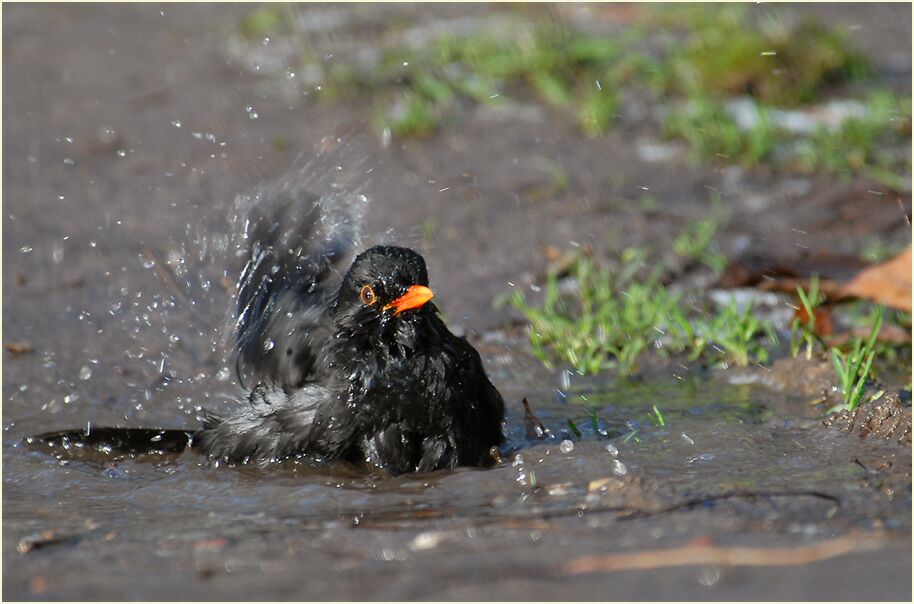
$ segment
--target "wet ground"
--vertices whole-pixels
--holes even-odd
[[[226,43],[245,7],[4,6],[3,341],[28,343],[27,353],[3,352],[3,598],[8,599],[911,599],[911,446],[824,427],[810,397],[763,380],[661,367],[641,381],[571,378],[540,367],[515,329],[502,329],[512,314],[491,300],[542,273],[546,245],[592,244],[597,250],[666,243],[684,222],[707,212],[709,187],[720,191],[732,217],[721,242],[727,253],[769,247],[845,252],[857,214],[871,217],[866,230],[892,240],[911,236],[898,218],[911,201],[872,184],[696,166],[684,154],[651,163],[636,151],[652,134],[623,127],[598,140],[579,137],[560,117],[532,108],[506,115],[467,108],[459,124],[426,141],[396,141],[387,149],[371,133],[362,102],[315,104],[287,94],[237,59]],[[340,179],[346,190],[366,193],[365,242],[395,241],[423,252],[448,323],[471,334],[509,405],[509,434],[521,451],[497,468],[385,479],[340,468],[286,467],[260,471],[205,467],[193,454],[158,460],[61,460],[18,444],[29,433],[93,424],[178,427],[194,425],[195,404],[217,407],[237,390],[222,348],[234,269],[230,256],[234,198],[276,179],[327,187],[334,164],[346,164]],[[834,8],[827,16],[847,25],[880,66],[910,83],[910,6]],[[649,556],[639,569],[609,570],[582,557],[641,553],[708,542],[725,548],[788,548],[759,565],[733,565],[724,559],[688,567]],[[330,40],[371,34],[382,9],[357,6],[349,19],[337,9],[314,6]],[[493,8],[402,6],[384,13],[391,22],[412,19],[422,27]],[[521,398],[527,397],[555,438],[534,444],[524,437]],[[645,186],[662,202],[660,211],[630,211]],[[568,173],[569,186],[549,194],[553,161]],[[321,147],[333,161],[307,164]],[[663,409],[664,426],[650,415],[653,403]],[[581,438],[569,432],[568,418],[580,426]],[[589,407],[604,421],[593,429]]]

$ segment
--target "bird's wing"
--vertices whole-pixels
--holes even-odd
[[[300,189],[278,186],[258,193],[247,216],[244,231],[246,263],[239,279],[235,329],[235,337],[240,369],[253,373],[254,381],[264,381],[291,389],[299,387],[315,372],[323,343],[330,335],[324,312],[352,253],[355,229],[344,215],[331,215],[327,200]]]
[[[481,458],[472,460],[460,459],[461,463],[482,463],[488,459],[489,448],[503,443],[504,439],[502,424],[504,417],[504,402],[499,392],[489,379],[486,373],[479,352],[465,339],[452,336],[460,353],[459,362],[460,383],[465,387],[468,405],[462,406],[456,413],[463,418],[466,442],[457,444],[465,451],[472,451]]]

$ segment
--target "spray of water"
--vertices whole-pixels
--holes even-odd
[[[300,313],[299,299],[318,288],[324,293],[332,292],[361,243],[361,223],[369,203],[367,193],[372,171],[352,137],[324,139],[319,151],[296,161],[298,167],[275,181],[238,195],[225,215],[201,216],[197,224],[188,224],[182,238],[166,253],[147,249],[141,259],[143,267],[154,272],[159,292],[122,291],[109,309],[131,336],[125,365],[139,363],[143,368],[140,376],[128,370],[132,407],[140,412],[145,404],[176,407],[186,415],[197,415],[203,407],[217,411],[245,397],[243,385],[251,378],[244,371],[264,369],[245,362],[255,347],[269,347],[275,329],[289,329],[290,323],[275,320]]]

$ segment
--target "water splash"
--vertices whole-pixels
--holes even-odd
[[[174,239],[145,248],[133,267],[125,266],[123,270],[152,270],[159,288],[147,290],[115,289],[106,315],[130,336],[131,343],[113,370],[123,376],[128,391],[122,408],[130,410],[142,409],[145,400],[159,407],[177,408],[182,414],[193,417],[202,407],[216,409],[244,397],[244,391],[233,378],[236,369],[233,351],[236,297],[245,274],[252,269],[248,260],[252,231],[257,220],[268,221],[268,226],[280,233],[280,240],[289,243],[302,235],[300,220],[307,216],[315,219],[315,228],[296,244],[301,252],[333,246],[344,248],[345,263],[360,243],[360,224],[370,202],[366,194],[371,172],[356,142],[347,136],[323,139],[320,150],[296,161],[298,167],[280,178],[237,195],[233,201],[213,200],[212,205],[200,207],[200,220],[188,225]]]

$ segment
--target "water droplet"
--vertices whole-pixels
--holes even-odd
[[[176,128],[181,128],[182,126],[182,122],[179,120],[174,120],[170,123]]]
[[[617,459],[613,459],[612,469],[613,473],[618,476],[623,476],[627,474],[628,470],[624,463]]]
[[[715,456],[711,453],[704,453],[691,458],[688,462],[690,464],[697,462],[702,462],[700,463],[708,462],[713,460]]]
[[[100,142],[106,144],[110,144],[114,142],[117,137],[116,133],[113,129],[109,128],[101,128],[98,133],[97,137]]]
[[[230,377],[230,372],[228,368],[224,367],[217,372],[216,377],[218,381],[223,382],[227,381]]]
[[[92,370],[90,367],[83,365],[79,372],[79,379],[86,381],[92,377]]]
[[[126,151],[122,149],[118,149],[116,152],[117,155],[122,158],[126,156],[127,152]]]
[[[715,567],[710,568],[704,568],[699,571],[698,576],[698,582],[705,587],[710,587],[714,585],[719,581],[721,574],[720,569]]]
[[[574,447],[574,443],[570,440],[566,439],[561,442],[560,447],[560,452],[567,454],[573,451]]]
[[[263,344],[263,348],[264,352],[268,352],[274,348],[275,346],[275,342],[271,339],[267,339],[269,340],[265,340]]]
[[[612,444],[607,444],[606,449],[606,450],[612,457],[616,457],[620,454],[616,446]]]

